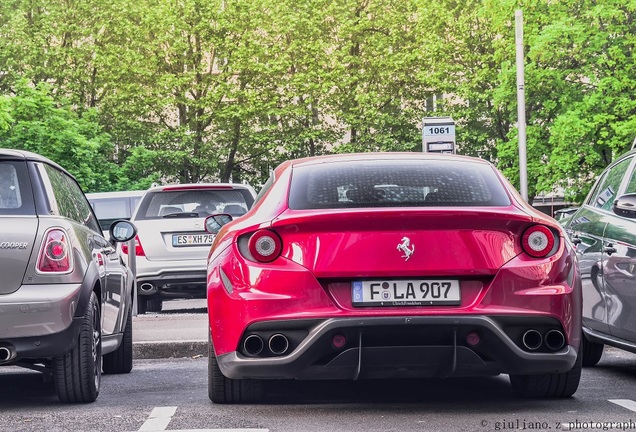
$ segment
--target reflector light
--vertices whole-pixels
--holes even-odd
[[[522,247],[526,253],[534,257],[544,257],[552,250],[555,241],[553,233],[546,226],[536,225],[527,229],[524,233],[522,239]]]
[[[262,229],[254,233],[250,238],[248,244],[249,251],[256,260],[262,262],[270,262],[276,259],[280,254],[282,250],[282,242],[279,236],[274,232],[266,229]]]
[[[45,273],[69,273],[72,269],[71,256],[69,252],[69,243],[66,232],[61,229],[51,229],[46,234],[39,253],[37,264],[37,271]]]
[[[345,336],[341,334],[335,334],[332,339],[332,343],[333,347],[337,348],[341,348],[345,346],[347,341]]]

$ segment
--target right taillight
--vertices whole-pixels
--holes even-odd
[[[68,273],[72,271],[72,255],[70,252],[70,243],[67,234],[64,230],[57,228],[49,230],[45,235],[39,254],[37,264],[37,270],[42,273]]]
[[[524,251],[529,255],[533,257],[540,258],[547,256],[553,249],[555,242],[555,237],[551,230],[542,225],[535,225],[527,228],[522,237],[522,246]]]
[[[249,238],[248,247],[250,253],[258,262],[270,262],[276,259],[281,254],[282,248],[282,241],[278,235],[278,234],[273,231],[266,229],[262,229],[257,231]]]
[[[138,236],[136,236],[135,239],[135,255],[138,256],[145,256],[145,252],[141,244],[140,240]],[[124,254],[128,254],[128,244],[127,242],[122,244],[121,249],[122,253]]]

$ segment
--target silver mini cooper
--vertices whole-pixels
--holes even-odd
[[[117,221],[110,227],[109,240],[105,239],[90,205],[77,182],[66,170],[48,159],[26,151],[0,149],[0,366],[18,366],[40,371],[52,378],[60,401],[72,403],[95,401],[99,393],[102,373],[126,373],[132,370],[132,291],[134,276],[116,249],[116,243],[130,241],[137,233],[133,223],[123,220]]]

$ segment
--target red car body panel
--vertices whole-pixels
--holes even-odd
[[[575,255],[557,222],[526,204],[504,177],[497,173],[510,199],[509,206],[487,207],[406,207],[291,210],[288,206],[290,184],[295,166],[353,160],[357,158],[413,157],[413,154],[369,155],[346,155],[286,162],[275,170],[276,182],[245,216],[224,226],[218,234],[208,260],[208,308],[211,340],[217,357],[239,352],[246,330],[253,324],[317,319],[403,317],[407,319],[422,317],[549,317],[561,324],[568,348],[576,353],[580,344],[581,293]],[[461,301],[459,305],[379,306],[353,306],[351,281],[363,279],[450,278],[461,281]],[[238,240],[261,228],[271,229],[282,239],[282,254],[272,262],[261,263],[246,259],[242,253]],[[521,237],[525,229],[539,223],[558,233],[556,250],[546,258],[531,258],[522,248]],[[417,251],[406,260],[396,248],[403,236],[408,236]],[[428,156],[433,159],[452,156]]]

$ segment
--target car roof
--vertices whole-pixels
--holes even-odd
[[[106,199],[113,198],[140,197],[147,191],[143,190],[136,190],[132,191],[119,191],[103,192],[99,192],[87,193],[86,195],[88,199]]]
[[[292,160],[288,162],[294,167],[324,163],[335,163],[360,161],[383,160],[392,160],[396,161],[411,160],[419,160],[423,161],[428,160],[459,161],[465,161],[492,165],[486,160],[474,157],[458,155],[409,152],[371,152],[367,153],[354,153],[340,154],[316,156]]]
[[[0,158],[8,159],[21,160],[25,160],[46,163],[62,171],[67,174],[73,178],[76,178],[74,176],[60,165],[50,159],[39,154],[24,150],[12,149],[4,148],[0,148]]]

